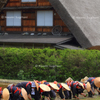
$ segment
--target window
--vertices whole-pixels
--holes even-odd
[[[6,14],[6,26],[21,26],[21,11],[8,11]]]
[[[37,11],[37,26],[53,26],[53,11]]]
[[[22,2],[36,2],[36,0],[22,0]]]

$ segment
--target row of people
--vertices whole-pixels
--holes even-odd
[[[89,98],[90,97],[94,97],[93,96],[95,93],[95,89],[97,91],[100,96],[100,77],[89,77],[88,79],[87,75],[85,78],[81,79],[81,81],[83,84],[89,82],[90,84],[90,89],[91,89],[88,93]]]
[[[48,82],[45,80],[40,81],[36,80],[35,80],[31,82],[22,82],[15,85],[13,84],[8,85],[8,87],[0,91],[0,97],[4,99],[5,100],[32,100],[33,97],[36,100],[40,100],[40,99],[44,100],[46,96],[48,100],[54,100],[56,98],[56,94],[58,94],[59,95],[61,99],[65,100],[66,99],[70,99],[75,98],[79,99],[79,94],[83,95],[85,98],[86,96],[83,91],[86,89],[88,92],[88,96],[91,97],[95,94],[95,91],[93,90],[97,90],[99,94],[100,93],[100,89],[98,89],[100,86],[100,77],[95,78],[95,77],[86,77],[82,79],[81,79],[80,83],[79,81],[73,81],[73,79],[72,78],[68,78],[65,82],[66,83],[60,83],[56,81],[52,82]]]

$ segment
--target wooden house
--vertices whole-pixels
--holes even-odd
[[[75,17],[81,16],[82,18],[86,13],[87,15],[90,13],[97,15],[99,13],[94,12],[92,9],[94,8],[96,4],[100,4],[100,1],[96,0],[96,2],[92,0],[80,0],[78,3],[77,0],[1,0],[5,2],[0,2],[0,5],[2,5],[0,9],[0,35],[0,46],[8,46],[27,47],[41,48],[48,47],[54,47],[63,49],[64,48],[76,49],[89,48],[97,46],[100,44],[100,39],[97,34],[100,34],[98,26],[94,29],[98,28],[96,32],[93,28],[94,25],[94,28],[96,24],[94,24],[96,22],[100,20],[100,19],[93,20],[93,23],[92,21],[83,19],[79,20]],[[87,5],[87,1],[91,3],[91,5]],[[97,10],[98,9],[99,5],[96,6]],[[95,32],[96,36],[93,36]],[[84,10],[88,9],[87,10],[87,11]]]

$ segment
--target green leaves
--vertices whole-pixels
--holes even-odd
[[[68,77],[72,77],[75,80],[79,80],[84,77],[87,76],[93,76],[95,77],[100,75],[100,51],[96,50],[69,50],[71,49],[57,50],[48,48],[42,49],[37,49],[31,48],[33,49],[21,48],[0,48],[0,77],[4,78],[13,79],[17,79],[34,80],[32,79],[43,80],[52,81],[56,80],[60,82],[61,81],[65,81]]]
[[[25,79],[24,75],[24,71],[22,70],[20,70],[17,75],[18,79],[23,80]]]

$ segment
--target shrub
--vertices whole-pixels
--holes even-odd
[[[56,80],[60,82],[61,81],[65,81],[66,78],[71,77],[75,80],[79,80],[84,77],[87,76],[89,77],[92,76],[96,77],[100,75],[100,51],[96,50],[69,50],[71,49],[57,50],[48,48],[42,49],[37,49],[31,48],[33,49],[21,48],[0,48],[0,78],[16,79],[35,80],[33,79],[43,80],[52,81]]]

